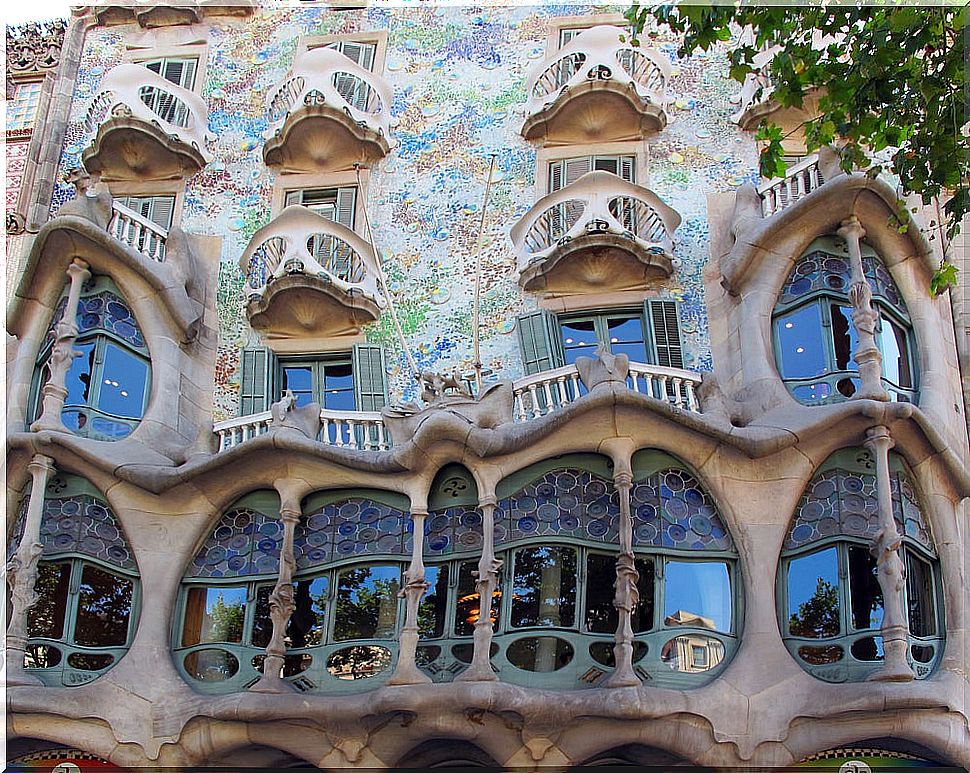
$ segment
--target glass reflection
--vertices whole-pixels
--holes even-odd
[[[71,563],[56,563],[40,562],[38,566],[38,575],[34,589],[38,596],[36,603],[29,609],[27,619],[27,637],[41,637],[59,640],[63,635],[71,571]]]
[[[714,630],[730,632],[732,624],[732,610],[730,582],[728,568],[724,562],[693,562],[669,561],[665,567],[665,602],[664,606],[665,624],[702,627]]]
[[[349,362],[327,364],[324,371],[323,402],[325,407],[332,410],[355,410],[355,403],[352,366]]]
[[[353,680],[370,678],[376,676],[387,668],[391,661],[391,653],[387,648],[371,645],[345,647],[333,653],[328,660],[327,669],[332,676],[344,680]]]
[[[393,636],[396,625],[398,602],[397,594],[400,588],[400,568],[396,565],[374,565],[353,568],[341,572],[338,577],[334,634],[335,640],[378,638],[388,638]]]
[[[851,321],[852,308],[832,303],[830,307],[832,319],[832,332],[835,355],[835,369],[842,371],[847,370],[854,371],[858,370],[858,366],[854,359],[854,354],[858,346],[858,340],[856,330]]]
[[[134,585],[132,581],[117,576],[92,565],[84,565],[79,592],[78,610],[75,624],[74,641],[81,646],[123,646],[127,640]]]
[[[284,642],[288,648],[300,648],[319,645],[322,641],[325,622],[325,614],[328,597],[328,581],[326,577],[294,581],[294,610],[287,625]],[[270,614],[270,597],[275,585],[264,585],[257,588],[256,599],[251,639],[252,646],[265,647],[270,643],[273,626]]]
[[[573,647],[566,641],[557,637],[543,636],[518,639],[509,645],[506,654],[509,661],[518,668],[532,672],[547,673],[558,670],[569,664],[573,658]]]
[[[308,366],[285,366],[282,370],[283,380],[282,389],[283,395],[289,389],[296,399],[296,407],[301,407],[313,402],[313,388],[312,369]]]
[[[811,638],[825,638],[838,635],[840,630],[839,575],[837,549],[833,547],[814,553],[790,560],[787,576],[789,631],[792,635]]]
[[[628,317],[613,317],[607,319],[607,330],[609,349],[614,355],[622,353],[627,354],[631,362],[647,362],[647,357],[642,319],[639,315]]]
[[[182,646],[191,646],[197,644],[211,642],[241,642],[245,617],[247,591],[245,587],[191,587],[188,592],[186,599],[185,621],[183,627]]]
[[[867,548],[858,546],[848,546],[850,607],[852,627],[856,630],[876,629],[881,626],[883,614],[883,598],[881,586],[878,581],[876,561]]]
[[[188,654],[183,662],[186,671],[191,677],[200,681],[216,682],[228,680],[237,673],[239,668],[239,663],[236,657],[227,651],[215,649],[196,650]]]
[[[595,320],[578,320],[560,323],[565,363],[573,364],[578,356],[593,356],[598,343],[595,328]]]
[[[724,644],[717,639],[700,634],[687,634],[673,638],[665,643],[661,651],[661,660],[672,670],[689,673],[695,673],[707,671],[714,668],[723,661],[725,652]]]
[[[516,627],[531,626],[556,626],[569,627],[574,624],[576,597],[576,553],[573,549],[562,547],[534,547],[516,550],[514,561],[513,595],[511,614],[512,625]]]
[[[811,304],[776,319],[776,332],[780,357],[781,374],[783,378],[807,378],[827,372],[825,345],[822,335],[820,309],[817,304]]]
[[[142,417],[149,370],[148,363],[112,343],[106,343],[97,407],[104,412],[116,416],[135,419]]]
[[[937,635],[936,624],[935,599],[931,566],[907,549],[906,553],[907,565],[907,590],[910,633],[914,636],[924,637]]]
[[[905,331],[892,321],[883,316],[878,334],[878,345],[883,354],[883,371],[884,377],[895,385],[906,388],[913,388],[913,382],[910,364],[909,349]]]
[[[437,638],[444,634],[447,610],[448,588],[448,566],[426,567],[425,579],[430,585],[428,593],[422,598],[418,610],[418,624],[421,638]]]
[[[95,345],[94,341],[84,343],[75,343],[74,349],[83,354],[72,361],[65,379],[65,386],[68,391],[65,401],[65,405],[87,405],[91,390],[91,374],[94,367]]]
[[[480,596],[476,586],[476,579],[474,575],[478,570],[477,562],[468,561],[460,563],[458,579],[456,620],[455,625],[455,634],[459,636],[468,636],[473,634],[475,625],[480,618]],[[497,630],[497,622],[500,617],[502,594],[501,588],[497,587],[493,594],[490,617],[492,622],[493,631]]]
[[[618,620],[618,611],[613,604],[615,592],[614,585],[616,578],[616,556],[600,554],[588,554],[587,559],[586,582],[586,629],[591,632],[612,634],[616,631]],[[631,622],[634,634],[650,630],[653,624],[654,598],[654,565],[652,560],[636,558],[635,567],[639,575],[637,586],[640,598],[631,618]]]

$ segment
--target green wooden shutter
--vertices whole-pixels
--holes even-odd
[[[386,406],[388,400],[383,349],[379,345],[355,344],[352,351],[355,398],[357,410],[366,411],[379,411]]]
[[[657,300],[648,300],[645,305],[645,314],[651,329],[651,334],[655,364],[668,367],[683,368],[683,358],[678,305],[675,301]]]
[[[553,369],[561,366],[564,362],[561,337],[557,317],[544,309],[522,315],[518,318],[517,327],[521,350],[524,372],[528,375]]]
[[[260,347],[242,349],[241,355],[240,415],[244,416],[266,411],[277,396],[273,389],[276,367],[276,355],[268,349]]]
[[[336,222],[346,226],[347,228],[354,229],[357,187],[347,187],[337,189],[336,204]]]

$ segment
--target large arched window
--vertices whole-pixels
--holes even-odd
[[[287,654],[282,675],[300,689],[342,692],[375,688],[388,677],[404,612],[398,594],[411,545],[409,506],[406,498],[392,493],[373,491],[351,492],[323,492],[307,498],[295,536],[294,610],[286,631]],[[191,563],[183,583],[174,648],[177,665],[189,682],[202,692],[226,692],[245,689],[258,681],[272,632],[269,598],[277,580],[283,531],[277,493],[262,490],[240,499],[219,521]],[[422,607],[422,616],[427,617],[427,600]]]
[[[839,682],[863,679],[878,669],[883,658],[881,627],[884,601],[869,546],[879,527],[874,461],[865,449],[844,449],[830,457],[811,481],[797,508],[784,544],[779,580],[780,622],[787,647],[807,671],[826,681]],[[939,570],[932,538],[921,512],[918,498],[901,457],[890,454],[893,515],[903,540],[902,551],[907,574],[905,594],[910,633],[910,660],[918,679],[929,675],[942,656],[943,634]]]
[[[79,333],[73,348],[82,354],[73,360],[65,381],[67,395],[61,417],[65,426],[82,436],[111,441],[127,437],[143,417],[150,393],[150,360],[145,340],[130,308],[109,278],[95,275],[84,284],[77,311],[76,322]],[[38,356],[29,420],[37,418],[41,403],[41,392],[48,375],[47,365],[55,340],[55,327],[62,319],[67,302],[66,292],[59,302]]]
[[[854,359],[858,339],[852,321],[852,307],[848,296],[851,280],[848,252],[843,239],[827,236],[816,240],[796,263],[784,286],[773,315],[775,351],[778,369],[789,390],[799,402],[815,405],[839,401],[852,397],[860,386],[858,367]],[[883,385],[895,401],[915,401],[917,385],[916,355],[911,322],[904,302],[878,255],[867,244],[861,244],[864,272],[872,290],[873,304],[880,316],[875,340],[882,354]]]
[[[112,667],[126,652],[134,635],[138,596],[138,576],[135,560],[120,524],[97,490],[86,481],[74,476],[57,474],[47,484],[40,538],[43,548],[35,590],[40,598],[28,611],[25,667],[49,686],[78,685],[92,680]],[[25,496],[15,527],[8,544],[8,561],[19,546],[25,522],[27,501]]]
[[[496,555],[504,563],[492,605],[494,636],[491,659],[502,680],[527,685],[570,688],[600,685],[613,667],[613,640],[618,614],[613,604],[620,506],[607,459],[584,454],[539,463],[508,478],[499,485],[494,536]],[[737,641],[737,573],[735,549],[712,501],[693,476],[669,455],[644,451],[636,456],[632,506],[640,603],[633,618],[636,668],[650,684],[686,686],[704,684],[731,655]],[[475,580],[481,548],[481,516],[471,497],[430,512],[425,559],[434,574],[431,596],[439,600],[433,625],[423,625],[419,662],[437,682],[450,680],[471,662],[473,633],[480,607]]]

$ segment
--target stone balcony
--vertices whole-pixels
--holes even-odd
[[[116,66],[105,75],[86,115],[85,128],[92,141],[83,154],[83,162],[89,172],[111,180],[153,180],[182,178],[199,172],[209,160],[204,148],[207,136],[208,113],[205,103],[198,95],[167,80],[144,66],[129,63]]]
[[[247,312],[251,326],[273,337],[314,336],[332,336],[357,332],[363,324],[377,320],[386,302],[378,286],[379,266],[372,246],[353,231],[302,206],[296,205],[285,208],[279,216],[254,234],[239,263],[246,277]]]
[[[525,138],[552,144],[573,144],[641,139],[646,132],[662,130],[666,124],[666,82],[669,71],[668,59],[656,51],[633,46],[619,39],[626,34],[620,27],[600,26],[584,31],[544,61],[527,81],[528,99],[522,133]]]
[[[91,11],[97,23],[106,26],[111,26],[136,22],[143,28],[152,28],[195,24],[210,16],[247,16],[252,14],[256,6],[255,0],[203,0],[199,2],[192,0],[171,0],[164,4],[143,0],[122,4],[108,4],[92,6]]]
[[[641,288],[649,281],[670,277],[675,266],[672,235],[681,222],[680,216],[651,191],[602,170],[585,174],[573,183],[540,199],[513,228],[511,234],[518,256],[519,284],[527,290],[559,295],[598,291],[616,291]]]
[[[268,105],[270,120],[276,125],[263,148],[264,163],[283,172],[318,172],[348,169],[357,163],[369,165],[384,157],[391,148],[390,134],[392,93],[386,82],[336,50],[324,47],[310,50],[298,56],[286,78],[270,95]]]

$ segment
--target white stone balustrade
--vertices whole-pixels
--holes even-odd
[[[788,169],[784,177],[771,180],[758,187],[758,193],[762,201],[762,212],[764,217],[768,217],[786,208],[824,184],[825,180],[820,168],[818,153],[806,158]]]
[[[261,296],[269,283],[281,276],[299,274],[323,279],[345,294],[358,293],[382,308],[386,303],[378,287],[378,270],[377,259],[371,246],[353,231],[303,206],[295,205],[285,208],[279,216],[254,234],[239,263],[247,278],[246,292],[249,299]]]
[[[108,226],[108,233],[152,260],[159,262],[165,262],[165,248],[168,232],[157,224],[118,202],[112,202],[112,216]]]
[[[200,96],[167,80],[143,65],[127,63],[114,67],[105,75],[86,115],[85,127],[88,134],[94,134],[104,122],[113,117],[130,116],[157,126],[170,136],[194,148],[207,159],[205,144],[207,136],[208,113],[205,103]]]
[[[584,175],[571,184],[540,199],[512,229],[511,236],[519,257],[518,267],[521,274],[530,264],[544,260],[563,242],[591,233],[609,233],[627,237],[646,253],[673,255],[672,235],[680,223],[681,217],[650,190],[626,181],[609,172],[595,171]]]
[[[577,400],[586,393],[575,364],[570,365],[528,376],[513,382],[513,422],[520,423],[541,417]],[[324,408],[321,412],[322,427],[318,440],[327,445],[370,451],[383,451],[390,447],[391,439],[379,412],[348,411],[329,411]],[[684,410],[700,413],[695,391],[702,381],[699,375],[685,370],[641,363],[631,363],[627,384],[631,391],[662,400]],[[260,413],[216,423],[213,429],[218,438],[220,452],[266,433],[273,423],[270,411]]]
[[[269,95],[268,106],[271,122],[282,122],[288,114],[304,105],[327,104],[345,112],[356,122],[389,139],[391,123],[390,109],[392,94],[390,87],[383,79],[360,66],[335,49],[322,47],[309,50],[297,56],[290,71],[282,83]]]
[[[651,103],[662,109],[666,103],[666,81],[669,74],[669,61],[657,51],[632,46],[629,41],[629,32],[615,26],[603,25],[584,30],[544,61],[527,83],[528,101],[526,107],[526,119],[545,110],[569,90],[584,83],[598,81],[632,88],[642,101]]]

